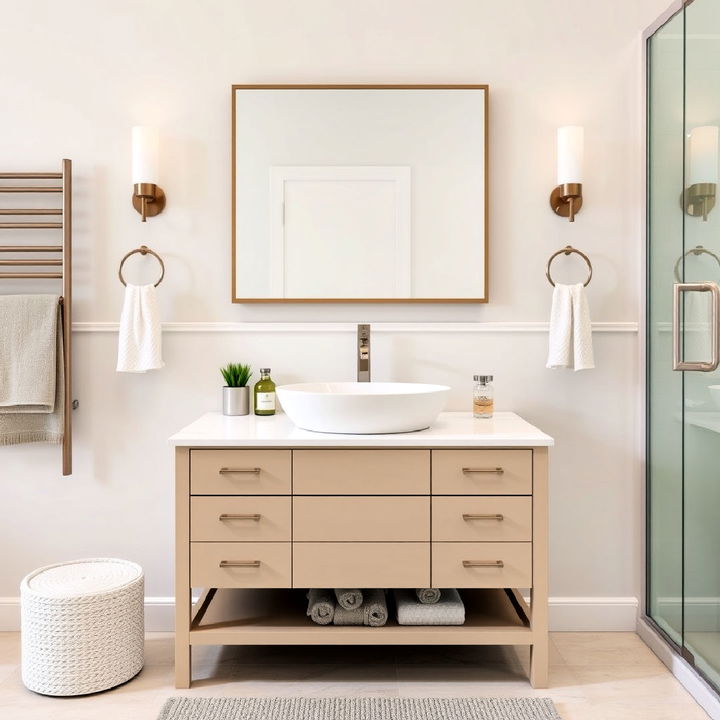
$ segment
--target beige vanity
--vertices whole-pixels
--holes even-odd
[[[443,413],[430,430],[396,435],[332,435],[299,430],[284,416],[230,418],[211,412],[170,438],[176,449],[176,686],[190,687],[192,645],[464,644],[529,645],[531,649],[530,681],[535,688],[548,684],[547,592],[547,450],[554,440],[513,413],[499,413],[491,420],[474,419],[470,413]],[[310,587],[459,588],[466,606],[465,626],[399,626],[392,617],[383,628],[316,626],[306,616],[305,590]]]

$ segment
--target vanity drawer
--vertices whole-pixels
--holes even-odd
[[[527,588],[532,586],[532,543],[501,542],[497,543],[483,542],[467,543],[441,542],[432,544],[432,586],[440,588]]]
[[[430,450],[295,450],[293,454],[293,484],[295,494],[324,495],[397,495],[430,494]]]
[[[191,531],[190,536],[192,541],[282,541],[289,542],[291,538],[291,498],[274,496],[196,496],[191,498]]]
[[[384,588],[404,588],[429,587],[430,577],[430,543],[303,543],[295,542],[293,546],[293,579],[294,587],[309,588],[313,587]]]
[[[485,449],[481,450],[432,450],[432,493],[440,495],[532,495],[532,451],[523,449],[519,450],[504,450]]]
[[[432,541],[450,541],[454,542],[467,541],[511,541],[520,542],[532,540],[532,498],[524,496],[448,496],[432,498]]]
[[[290,495],[292,486],[291,479],[292,456],[290,450],[192,450],[190,456],[191,482],[191,494],[201,495]]]
[[[327,497],[297,496],[293,498],[293,541],[338,542],[346,541],[355,542],[421,542],[430,540],[430,498],[413,496],[402,497],[388,496],[379,497],[357,496]]]
[[[288,588],[292,587],[291,574],[291,543],[251,543],[191,542],[190,582],[193,588]]]

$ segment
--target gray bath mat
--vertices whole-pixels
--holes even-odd
[[[327,698],[270,697],[266,698],[196,698],[177,697],[168,699],[157,720],[560,720],[551,699],[543,698]]]

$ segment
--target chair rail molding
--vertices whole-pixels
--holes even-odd
[[[176,333],[287,333],[291,332],[314,333],[357,333],[357,324],[345,322],[165,322],[162,325],[163,332]],[[454,333],[458,334],[475,333],[547,333],[549,329],[549,322],[520,322],[414,322],[394,323],[384,322],[372,323],[373,333]],[[639,333],[639,322],[619,321],[615,322],[592,322],[593,333]],[[73,331],[80,333],[109,333],[118,332],[119,322],[73,322]]]

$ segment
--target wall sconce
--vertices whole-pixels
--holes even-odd
[[[553,190],[550,197],[550,203],[553,210],[557,215],[568,218],[570,222],[574,222],[575,215],[582,208],[582,180],[584,137],[584,129],[580,126],[566,126],[558,128],[557,134],[557,179],[558,185]]]
[[[134,187],[132,203],[137,212],[141,214],[142,222],[146,222],[146,216],[152,217],[161,213],[165,207],[166,199],[164,192],[157,184],[159,164],[159,142],[158,133],[156,128],[135,125],[132,129],[132,180]]]
[[[717,126],[700,126],[690,131],[689,138],[688,186],[684,194],[684,206],[687,213],[694,217],[702,216],[703,221],[707,221],[707,215],[713,208],[715,204],[716,188],[718,180],[718,134],[719,130]]]

